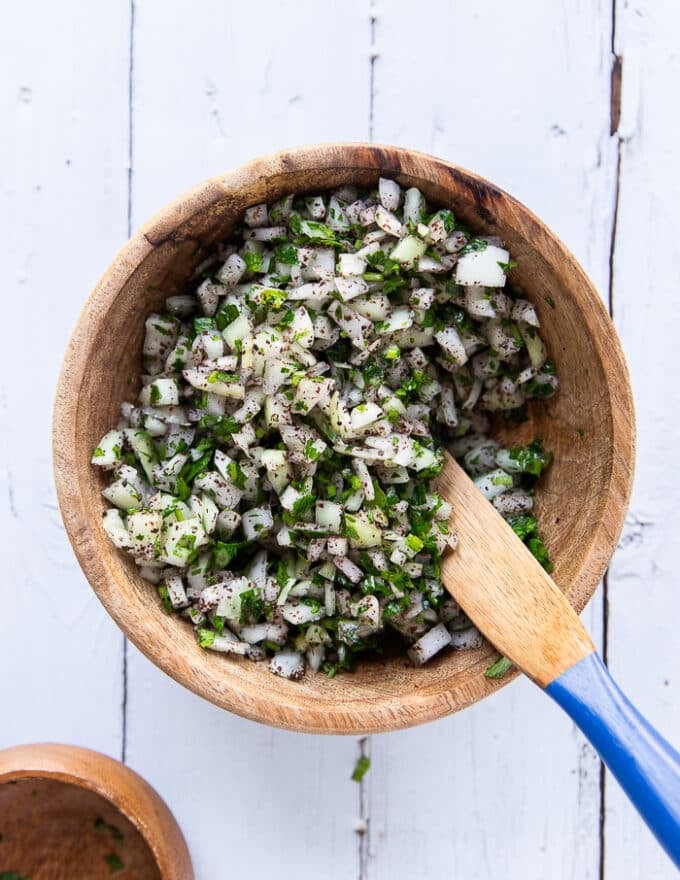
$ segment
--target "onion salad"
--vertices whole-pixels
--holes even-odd
[[[376,191],[344,186],[332,192],[287,197],[248,208],[230,240],[204,256],[184,292],[167,296],[164,311],[146,317],[141,388],[136,400],[122,403],[120,423],[101,439],[91,459],[106,475],[104,526],[113,544],[133,557],[141,576],[156,587],[163,606],[190,621],[202,648],[268,662],[272,673],[291,679],[322,669],[331,677],[367,652],[383,652],[390,633],[395,633],[414,664],[421,665],[446,648],[462,650],[480,646],[482,637],[440,583],[442,554],[455,551],[456,537],[449,525],[451,506],[436,493],[433,480],[443,465],[442,449],[447,446],[545,567],[551,567],[532,512],[534,484],[551,457],[538,440],[526,447],[502,448],[490,436],[494,419],[520,420],[529,401],[555,394],[559,383],[541,337],[536,309],[506,282],[515,264],[499,238],[471,234],[447,208],[431,209],[420,191],[382,178]]]

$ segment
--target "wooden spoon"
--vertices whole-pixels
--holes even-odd
[[[676,865],[680,868],[680,754],[664,740],[631,704],[612,679],[581,622],[562,593],[518,537],[450,455],[446,454],[446,464],[438,478],[438,492],[454,506],[452,519],[458,534],[459,546],[442,561],[442,582],[481,632],[504,654],[562,707],[591,742]]]

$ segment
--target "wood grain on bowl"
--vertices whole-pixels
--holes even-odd
[[[395,147],[353,144],[302,148],[259,159],[202,184],[161,211],[129,241],[103,276],[85,306],[66,353],[55,405],[54,450],[57,487],[64,522],[78,559],[95,592],[129,638],[165,672],[211,702],[254,720],[298,730],[349,733],[396,729],[431,720],[470,705],[502,686],[512,675],[499,681],[485,678],[482,673],[497,655],[489,644],[470,652],[448,652],[421,669],[413,669],[403,656],[361,663],[355,673],[332,679],[308,673],[299,684],[271,676],[265,665],[229,659],[200,650],[190,626],[163,613],[154,589],[138,576],[134,563],[111,545],[101,526],[103,477],[90,466],[91,451],[103,434],[117,422],[120,402],[137,394],[136,379],[140,371],[144,317],[181,287],[208,249],[229,234],[243,208],[293,192],[318,191],[347,182],[373,186],[380,175],[394,177],[404,186],[418,186],[431,203],[448,206],[477,233],[500,235],[519,264],[512,278],[538,309],[543,337],[556,364],[562,390],[554,399],[533,405],[530,422],[499,432],[519,440],[540,436],[555,456],[537,495],[538,518],[555,566],[554,579],[579,611],[593,594],[619,537],[630,492],[634,454],[634,416],[627,370],[615,331],[598,293],[568,250],[531,212],[506,193],[476,175],[429,156]]]
[[[0,750],[0,873],[7,871],[32,880],[101,880],[113,876],[138,880],[193,880],[194,874],[184,838],[172,814],[157,793],[139,776],[121,763],[99,753],[77,747],[55,744],[31,744]]]

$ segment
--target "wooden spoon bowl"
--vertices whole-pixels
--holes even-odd
[[[324,674],[307,674],[299,684],[272,676],[265,665],[231,659],[200,650],[189,625],[162,612],[155,590],[138,576],[134,562],[113,547],[101,526],[103,476],[88,464],[95,444],[117,422],[121,401],[136,397],[145,316],[181,288],[209,248],[228,235],[245,207],[275,200],[285,193],[324,190],[346,182],[373,186],[380,175],[394,177],[403,186],[418,186],[433,204],[448,206],[476,232],[502,236],[518,264],[512,279],[536,305],[544,338],[557,367],[562,389],[554,399],[533,405],[529,422],[500,429],[499,434],[518,443],[540,436],[555,456],[537,496],[537,513],[555,569],[553,577],[575,608],[580,611],[594,592],[616,544],[622,526],[631,486],[634,451],[634,415],[627,370],[616,333],[600,297],[572,255],[547,227],[514,198],[478,176],[427,155],[394,147],[343,144],[301,148],[259,159],[203,183],[162,210],[130,239],[105,273],[86,304],[67,351],[58,388],[54,424],[54,448],[57,489],[66,528],[85,575],[110,614],[139,649],[177,681],[216,704],[251,719],[297,730],[333,733],[362,733],[397,729],[432,720],[472,704],[512,679],[489,680],[482,673],[497,655],[489,644],[471,652],[446,652],[422,669],[413,668],[403,655],[360,663],[355,673],[328,680]]]
[[[123,880],[193,880],[193,869],[183,836],[168,808],[155,791],[133,771],[116,761],[93,751],[65,745],[44,744],[19,746],[0,751],[0,876],[5,872],[32,880],[72,880],[76,878],[104,880],[114,876]]]

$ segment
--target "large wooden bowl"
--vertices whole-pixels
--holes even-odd
[[[157,793],[139,776],[121,763],[99,753],[78,747],[55,744],[31,744],[0,750],[0,873],[37,880],[104,880],[113,876],[126,880],[193,880],[194,875],[189,854],[182,834],[172,814]]]
[[[189,625],[162,612],[154,589],[138,576],[133,562],[112,546],[101,526],[103,478],[89,463],[96,441],[117,422],[120,402],[137,394],[129,378],[140,373],[144,317],[179,288],[208,249],[229,234],[237,217],[249,205],[273,201],[285,193],[322,190],[347,182],[373,186],[380,175],[395,177],[403,186],[418,186],[433,203],[449,206],[475,231],[502,236],[520,267],[512,275],[538,309],[545,339],[557,366],[562,391],[552,401],[534,406],[531,420],[509,432],[521,441],[539,435],[555,455],[537,500],[538,515],[555,567],[554,578],[579,611],[595,590],[617,542],[630,492],[634,454],[634,416],[627,370],[616,333],[600,298],[574,257],[547,227],[515,199],[476,175],[429,156],[395,147],[349,144],[302,148],[262,158],[201,184],[165,208],[133,236],[106,271],[85,306],[66,353],[57,394],[54,424],[54,448],[57,488],[66,529],[85,574],[108,611],[136,646],[174,679],[214,703],[251,719],[297,730],[336,733],[351,733],[392,730],[431,720],[468,706],[505,684],[482,676],[496,654],[490,645],[468,652],[447,652],[422,669],[414,669],[402,657],[362,663],[354,674],[329,679],[323,674],[307,674],[300,684],[272,676],[265,665],[230,659],[200,650]]]

